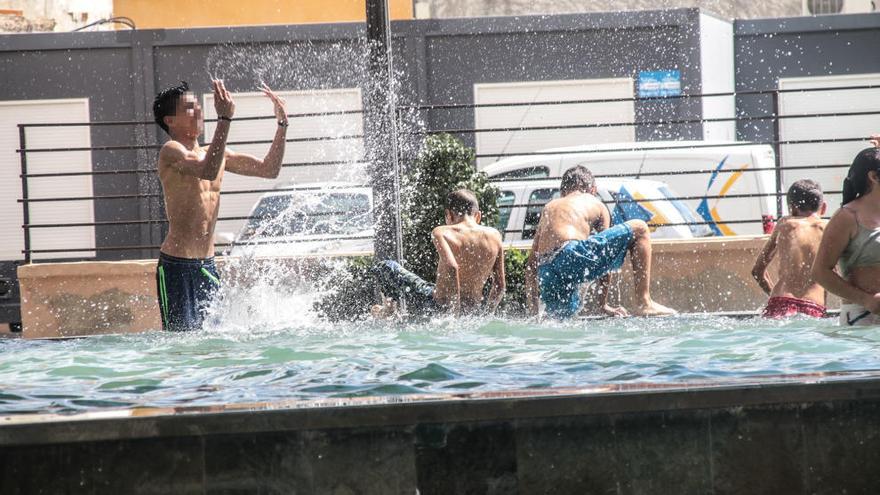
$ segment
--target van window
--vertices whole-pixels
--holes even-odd
[[[545,189],[538,189],[532,192],[528,201],[522,233],[522,239],[533,239],[540,219],[543,206],[551,200],[559,197],[559,188],[547,188]]]
[[[502,233],[504,237],[512,212],[513,208],[511,208],[515,201],[515,194],[511,191],[501,191],[498,198],[497,203],[499,209],[498,220],[495,227]]]
[[[548,178],[550,174],[548,166],[532,166],[504,172],[490,176],[493,179],[515,179]]]

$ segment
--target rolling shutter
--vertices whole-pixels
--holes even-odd
[[[88,99],[60,99],[56,100],[6,101],[0,103],[0,212],[0,230],[3,234],[0,244],[0,260],[23,260],[24,236],[22,227],[23,207],[18,201],[22,196],[20,156],[16,151],[20,146],[18,124],[35,123],[80,123],[89,121]],[[30,203],[30,223],[89,223],[94,221],[93,201],[69,201],[63,202]],[[90,147],[90,128],[86,126],[26,128],[26,149],[82,147]],[[67,152],[32,152],[27,154],[28,173],[75,172],[87,172],[92,170],[91,151],[71,151]],[[95,248],[95,227],[33,228],[31,238],[34,249]],[[50,178],[33,178],[28,181],[30,198],[49,198],[93,196],[92,176]],[[93,257],[94,251],[79,252],[35,254],[34,259]]]

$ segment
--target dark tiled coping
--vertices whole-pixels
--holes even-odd
[[[880,369],[856,372],[829,372],[670,383],[633,383],[596,385],[579,388],[534,389],[499,392],[383,396],[343,399],[299,400],[184,407],[118,409],[70,415],[45,414],[0,416],[0,446],[46,444],[110,440],[227,434],[248,434],[283,431],[412,426],[421,424],[521,420],[525,419],[681,411],[789,404],[807,404],[840,401],[880,400]]]
[[[0,494],[56,493],[239,494],[243,493],[446,494],[618,493],[637,494],[876,493],[880,482],[880,372],[807,374],[671,384],[648,383],[477,394],[379,397],[344,400],[297,401],[167,409],[116,410],[70,416],[14,416],[0,419]]]

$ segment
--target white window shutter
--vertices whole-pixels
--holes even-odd
[[[18,124],[37,123],[80,123],[89,121],[88,99],[60,99],[56,100],[32,100],[0,102],[0,212],[0,232],[4,233],[0,242],[0,260],[23,260],[24,236],[22,227],[23,205],[17,201],[22,197],[20,156],[16,151],[20,146]],[[94,223],[94,201],[30,202],[30,223]],[[90,126],[63,126],[59,127],[26,127],[26,145],[28,150],[43,148],[91,147]],[[61,228],[40,228],[31,230],[31,249],[93,249],[95,245],[95,227],[65,227]],[[49,152],[32,151],[27,154],[28,173],[81,172],[93,171],[91,151]],[[29,197],[35,198],[85,197],[93,195],[92,175],[69,177],[33,178],[28,180]],[[39,253],[34,255],[33,259],[93,257],[95,251],[77,251],[66,253]]]

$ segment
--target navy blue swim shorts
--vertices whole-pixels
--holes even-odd
[[[201,259],[187,259],[170,256],[160,252],[156,274],[159,304],[163,329],[171,331],[183,331],[201,329],[206,312],[220,286],[220,278],[213,258]]]

